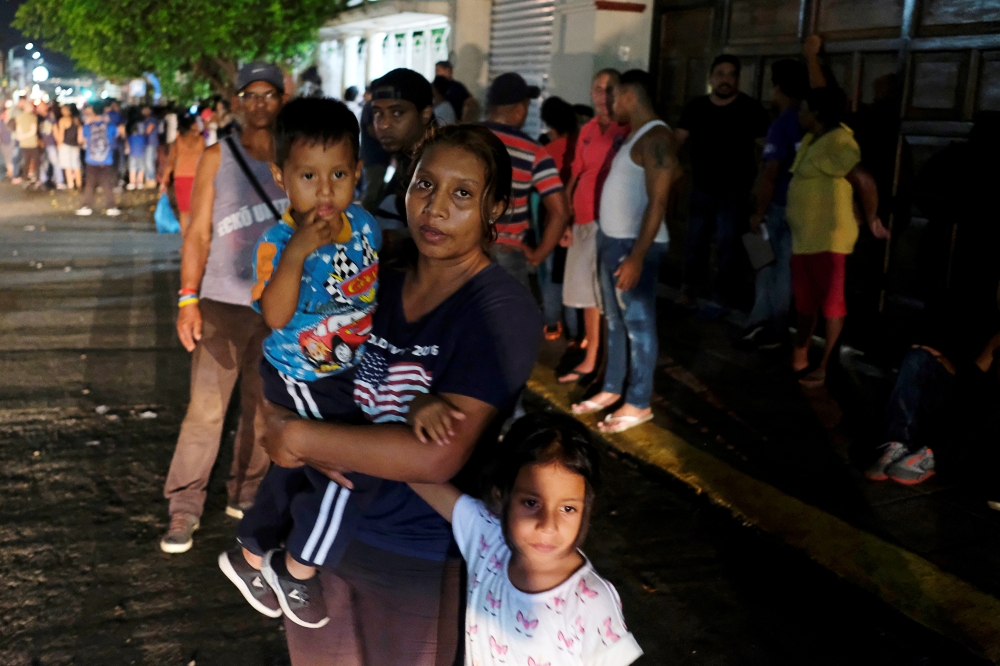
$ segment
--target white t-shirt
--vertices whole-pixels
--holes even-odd
[[[466,666],[627,666],[644,653],[625,626],[618,594],[613,586],[598,575],[588,560],[562,584],[546,592],[531,594],[520,591],[510,582],[507,570],[511,553],[504,539],[499,520],[487,511],[483,503],[465,494],[456,503],[452,519],[454,536],[468,566],[468,602],[466,616]]]

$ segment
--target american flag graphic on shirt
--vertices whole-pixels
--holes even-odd
[[[354,398],[368,419],[376,423],[389,422],[405,422],[410,403],[418,394],[429,393],[431,384],[431,374],[419,363],[412,361],[403,361],[389,364],[381,351],[376,348],[368,347],[355,378]]]

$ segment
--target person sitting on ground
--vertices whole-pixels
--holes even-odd
[[[618,433],[651,420],[653,416],[650,405],[658,348],[656,297],[660,262],[666,253],[669,240],[665,219],[671,186],[677,173],[677,141],[669,127],[657,117],[653,107],[653,82],[649,74],[640,70],[632,70],[622,75],[613,88],[612,116],[620,123],[630,125],[631,131],[613,160],[601,194],[597,248],[603,301],[608,333],[606,373],[602,392],[571,407],[575,414],[585,414],[607,409],[620,401],[624,389],[626,402],[598,425],[603,433]]]
[[[191,199],[198,162],[205,149],[205,140],[194,119],[186,115],[178,120],[178,137],[170,146],[167,162],[160,187],[162,193],[166,193],[172,175],[173,178],[175,195],[179,212],[179,221],[182,239],[191,223]]]
[[[825,384],[828,363],[842,331],[847,310],[844,295],[846,257],[852,252],[859,235],[859,225],[866,225],[877,239],[889,239],[889,233],[878,216],[878,196],[875,181],[861,164],[860,150],[849,127],[841,123],[846,110],[846,98],[840,89],[827,87],[810,90],[806,106],[800,111],[800,121],[805,134],[792,166],[786,212],[792,240],[791,278],[798,318],[796,339],[792,355],[792,368],[803,386],[815,388]],[[807,355],[821,311],[826,323],[824,351],[819,365],[811,366]],[[863,219],[856,218],[854,203],[855,194],[861,201]]]
[[[921,170],[915,187],[919,209],[928,219],[917,260],[918,272],[924,279],[923,298],[925,304],[907,342],[912,344],[904,357],[885,414],[885,439],[879,460],[865,473],[872,480],[890,479],[905,484],[922,483],[936,472],[935,448],[948,445],[950,455],[960,451],[964,442],[995,440],[997,432],[989,433],[1000,387],[995,378],[1000,369],[995,355],[1000,346],[1000,312],[997,301],[997,287],[1000,282],[1000,265],[995,256],[1000,243],[1000,229],[994,220],[995,198],[991,189],[1000,175],[1000,169],[992,158],[1000,146],[1000,112],[979,112],[967,142],[956,142],[933,156]],[[982,463],[996,456],[975,443],[969,453],[981,468],[994,469]],[[993,474],[984,480],[992,500],[999,499]]]
[[[381,235],[373,217],[351,201],[360,172],[358,123],[352,111],[339,101],[320,98],[299,98],[286,105],[277,118],[275,130],[275,163],[270,166],[276,183],[288,194],[290,204],[281,222],[264,233],[256,247],[254,303],[273,332],[264,342],[264,359],[261,364],[264,397],[272,403],[297,412],[303,418],[359,423],[364,419],[353,397],[354,374],[361,360],[376,305]],[[252,507],[246,511],[237,531],[240,547],[219,555],[219,566],[256,610],[275,618],[283,614],[301,627],[318,628],[329,622],[315,568],[336,559],[337,549],[329,538],[317,545],[315,536],[325,528],[323,505],[342,488],[318,471],[308,466],[288,469],[272,465],[261,484]],[[348,541],[363,494],[377,489],[378,480],[351,474],[353,492],[342,493],[347,505],[338,501],[342,545]],[[253,584],[262,572],[271,590]]]
[[[781,113],[768,130],[763,153],[763,170],[756,201],[756,213],[750,217],[750,229],[754,232],[765,229],[774,255],[774,262],[759,269],[755,277],[755,300],[746,329],[736,347],[746,350],[776,348],[788,339],[788,316],[791,304],[791,236],[785,214],[788,186],[791,179],[790,168],[795,159],[796,149],[802,137],[799,113],[801,102],[808,88],[808,76],[804,67],[797,60],[783,59],[772,64],[773,104]]]
[[[468,577],[465,625],[465,665],[524,664],[534,666],[590,664],[628,666],[644,653],[626,627],[617,590],[598,574],[581,550],[587,533],[600,478],[598,453],[584,427],[569,417],[544,413],[532,413],[516,421],[504,437],[505,457],[498,461],[487,502],[480,501],[448,484],[410,484],[411,488],[448,522],[465,561]],[[412,409],[410,421],[416,424],[442,405],[432,399]]]

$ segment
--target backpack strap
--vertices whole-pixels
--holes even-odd
[[[276,220],[280,221],[283,216],[276,208],[270,198],[266,193],[261,184],[245,160],[239,148],[235,144],[235,139],[230,135],[224,139],[241,169],[255,191],[260,198],[268,207]]]

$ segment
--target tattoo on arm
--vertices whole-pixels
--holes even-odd
[[[677,163],[676,153],[673,149],[672,141],[666,136],[660,135],[651,138],[650,150],[653,166],[658,169],[669,169],[674,167]]]

